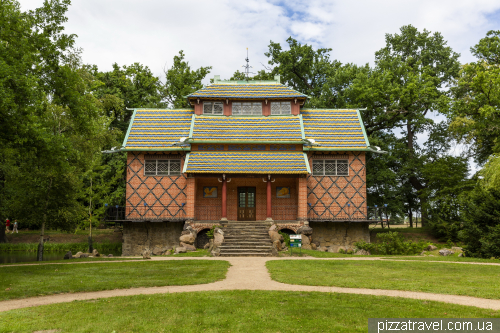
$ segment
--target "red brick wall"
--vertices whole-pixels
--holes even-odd
[[[229,116],[232,115],[232,101],[228,101],[227,104],[225,100],[224,102],[223,113],[225,116]]]
[[[200,100],[200,102],[198,105],[196,101],[195,103],[194,108],[194,113],[197,115],[202,115],[203,113],[203,104]]]
[[[142,219],[146,218],[155,219],[163,219],[172,218],[172,215],[177,218],[186,218],[185,208],[181,205],[186,203],[186,177],[182,174],[178,176],[144,176],[144,153],[138,152],[129,152],[127,159],[126,209],[126,217],[130,219]],[[181,169],[185,160],[182,156],[181,161]],[[148,206],[143,206],[145,202]]]
[[[308,192],[307,201],[310,205],[308,208],[308,219],[311,220],[328,217],[333,220],[337,219],[357,219],[361,220],[366,219],[366,183],[365,152],[332,152],[332,155],[348,155],[349,163],[349,176],[341,176],[337,177],[327,176],[317,176],[309,175],[307,179]],[[312,169],[312,161],[313,155],[309,153],[309,161]]]

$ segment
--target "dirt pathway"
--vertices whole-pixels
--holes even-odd
[[[435,301],[496,310],[500,310],[500,300],[492,300],[473,297],[393,290],[312,286],[294,285],[281,283],[271,280],[270,275],[264,263],[270,260],[304,260],[304,258],[287,258],[253,257],[234,258],[166,257],[156,257],[153,261],[160,260],[225,260],[231,263],[225,280],[207,284],[180,286],[174,286],[139,288],[112,290],[92,292],[63,294],[5,301],[0,302],[0,312],[21,308],[74,301],[75,300],[87,300],[120,296],[144,295],[151,294],[206,291],[229,290],[252,290],[322,292],[344,293],[396,297]],[[376,258],[362,257],[358,258],[308,258],[305,260],[333,260],[372,260]]]

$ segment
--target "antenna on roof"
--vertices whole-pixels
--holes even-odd
[[[247,52],[247,58],[246,56],[245,60],[247,64],[242,66],[244,68],[245,68],[246,81],[248,82],[249,80],[249,74],[255,74],[251,72],[249,72],[250,67],[251,68],[254,68],[251,66],[249,66],[248,49],[249,48],[246,48]]]

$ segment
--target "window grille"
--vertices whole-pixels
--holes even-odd
[[[223,102],[204,102],[203,105],[203,114],[207,114],[222,115],[223,113]]]
[[[349,176],[349,165],[348,160],[335,159],[333,160],[328,160],[313,160],[313,176]]]
[[[235,115],[262,115],[262,102],[233,102],[232,105],[232,114]]]
[[[271,102],[271,114],[274,115],[287,114],[291,114],[291,102],[287,101],[289,102]]]
[[[169,159],[165,160],[147,159],[145,162],[144,175],[149,176],[159,176],[180,175],[181,173],[181,160]]]

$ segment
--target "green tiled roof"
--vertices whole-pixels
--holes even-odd
[[[321,146],[316,146],[311,149],[318,150],[325,148],[344,149],[346,150],[353,149],[368,148],[368,142],[364,134],[364,128],[357,110],[343,110],[333,109],[329,110],[321,109],[313,109],[309,110],[301,110],[303,120],[305,139],[313,139]]]
[[[188,99],[195,99],[199,98],[208,99],[262,99],[266,98],[273,99],[285,99],[296,98],[302,100],[306,99],[307,96],[281,84],[275,83],[277,84],[212,84],[189,95],[188,94]]]
[[[239,152],[221,151],[219,152],[193,152],[189,153],[183,172],[192,173],[242,173],[265,174],[305,174],[309,173],[306,163],[306,158],[304,152]]]
[[[305,146],[311,150],[368,150],[369,145],[358,110],[337,110],[333,109],[325,110],[320,109],[302,110],[300,116],[229,116],[194,116],[192,110],[169,110],[137,109],[134,113],[124,145],[125,150],[159,150],[180,149],[178,145],[180,137],[190,137],[193,143],[264,143],[301,144],[303,139],[314,139],[318,146]],[[189,149],[189,143],[184,146]]]
[[[181,137],[188,137],[193,113],[193,110],[168,110],[146,109],[137,109],[134,114],[129,127],[129,132],[124,143],[124,149],[172,149],[174,143],[178,143]]]
[[[193,140],[198,141],[279,141],[296,141],[300,142],[302,138],[300,120],[299,116],[251,117],[240,117],[236,116],[226,117],[200,116],[195,116],[194,127],[192,135]]]

